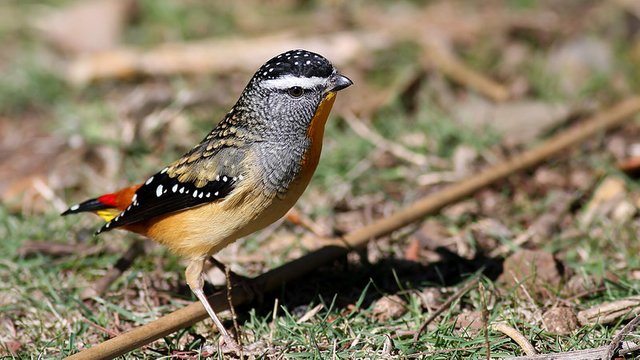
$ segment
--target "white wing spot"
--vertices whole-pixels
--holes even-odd
[[[307,65],[311,64],[311,61],[309,60],[307,60],[305,64]]]
[[[243,180],[244,176],[243,175],[239,175],[238,178],[239,180]]]
[[[172,192],[173,192],[175,193],[178,189],[178,184],[175,184],[172,188]]]
[[[223,180],[222,178],[223,182],[227,182],[228,180],[227,176],[223,176]]]
[[[79,209],[80,205],[78,204],[76,204],[70,207],[71,212],[72,211],[75,211]]]
[[[184,193],[185,188],[183,187],[181,187],[179,191],[181,194]]]
[[[203,198],[204,193],[202,192],[201,192],[198,197],[201,198]]]
[[[216,181],[220,181],[220,177],[218,174],[216,177]]]
[[[211,194],[209,191],[206,195],[207,198],[210,198]]]
[[[193,193],[193,197],[196,198],[198,196],[198,192],[196,189]]]
[[[219,194],[219,193],[217,190],[214,194],[214,196],[218,196]]]
[[[156,189],[156,196],[159,197],[163,194],[163,186],[161,183]]]
[[[167,172],[168,171],[168,167],[166,167],[159,173],[162,174],[163,174]]]
[[[145,183],[145,185],[149,185],[153,180],[154,178],[152,175],[150,178],[149,177]]]

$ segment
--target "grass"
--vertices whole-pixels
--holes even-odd
[[[574,274],[598,283],[603,289],[574,300],[560,292],[549,298],[525,299],[517,291],[496,279],[496,271],[487,271],[480,288],[474,288],[443,313],[415,343],[411,335],[430,314],[421,297],[429,290],[439,290],[442,303],[484,266],[491,267],[479,257],[466,258],[457,245],[432,249],[422,243],[419,261],[405,261],[406,246],[424,230],[409,229],[371,243],[366,254],[370,264],[355,255],[326,266],[253,304],[237,309],[245,343],[262,342],[266,359],[283,354],[290,359],[411,358],[445,359],[486,357],[485,330],[460,326],[460,313],[483,311],[485,296],[490,322],[506,322],[523,333],[541,354],[607,345],[623,324],[582,326],[567,336],[548,333],[538,319],[540,313],[561,302],[577,310],[640,293],[633,269],[639,268],[636,215],[621,222],[609,217],[581,228],[575,222],[594,189],[579,190],[571,185],[559,185],[559,190],[585,193],[548,240],[531,246],[553,253]],[[142,256],[102,295],[91,300],[81,301],[81,292],[102,277],[134,239],[119,232],[91,237],[99,222],[88,215],[62,219],[54,209],[35,214],[21,212],[15,202],[0,203],[0,353],[11,358],[59,358],[150,321],[196,300],[184,284],[183,262],[160,246],[148,243]],[[23,23],[0,26],[2,37],[18,39],[0,53],[0,64],[7,75],[0,79],[0,115],[13,123],[38,115],[43,132],[67,140],[78,136],[84,144],[81,151],[107,148],[120,164],[112,178],[94,179],[105,192],[127,182],[143,179],[199,141],[231,104],[205,104],[180,110],[183,120],[174,120],[131,139],[123,138],[127,126],[146,125],[145,118],[123,119],[117,106],[143,81],[174,90],[232,87],[232,79],[175,77],[93,85],[80,91],[69,87],[47,62],[50,52]],[[327,124],[324,155],[311,187],[299,203],[305,214],[335,232],[338,219],[351,225],[350,215],[379,218],[438,187],[420,187],[412,180],[425,171],[398,159],[386,160],[369,141],[356,136],[337,114]],[[371,129],[415,152],[439,156],[451,164],[456,148],[462,145],[475,149],[484,163],[512,154],[515,149],[505,148],[500,135],[491,129],[473,130],[457,123],[441,92],[447,91],[453,101],[469,96],[466,89],[454,86],[444,90],[432,87],[430,74],[416,95],[418,107],[410,111],[398,98],[372,116]],[[280,6],[283,14],[256,4],[255,18],[273,13],[273,20],[264,24],[240,23],[240,9],[199,1],[139,1],[139,15],[123,34],[128,45],[149,46],[166,41],[195,40],[274,28],[276,23],[295,24],[317,11],[331,11],[318,2]],[[443,214],[430,218],[452,236],[461,236],[470,251],[482,254],[484,238],[469,226],[484,218],[496,219],[518,236],[554,202],[549,188],[539,184],[533,174],[523,174],[471,198],[479,209],[454,218]],[[287,224],[248,237],[221,254],[225,259],[246,258],[233,264],[252,277],[297,257],[311,248],[306,230]],[[564,103],[588,99],[609,100],[613,94],[623,94],[625,87],[613,86],[604,74],[594,74],[574,97],[560,91],[557,79],[546,72],[544,64],[549,49],[533,42],[524,42],[533,55],[516,70],[530,86],[527,98]],[[207,320],[127,354],[124,358],[170,358],[182,355],[219,358],[211,322]],[[408,41],[360,61],[372,91],[383,88],[420,61],[419,47]],[[608,139],[605,135],[543,167],[566,175],[577,169],[587,169],[596,180],[608,175],[620,175],[605,150]],[[502,55],[499,42],[482,39],[459,50],[467,64],[492,76]],[[23,253],[24,245],[33,242],[96,246],[99,251],[56,256],[44,253]],[[502,333],[489,329],[487,334],[492,357],[522,355],[521,349]],[[396,318],[382,319],[373,312],[378,300],[394,293],[402,298],[406,312]],[[96,184],[76,183],[71,189],[55,189],[69,203],[94,195]],[[617,77],[633,79],[638,70],[629,57],[618,56]],[[615,135],[634,143],[637,122]],[[540,5],[530,1],[509,1],[511,8],[534,10]],[[21,12],[39,4],[12,2],[4,5]],[[297,321],[319,303],[325,307],[308,321]],[[621,55],[629,49],[621,39],[611,38]],[[405,138],[417,134],[425,135],[423,143],[405,143]],[[346,199],[336,199],[335,188],[347,185]],[[637,195],[638,187],[629,178],[629,199]],[[591,31],[606,38],[617,34],[596,29]],[[582,231],[576,237],[565,236],[568,228]],[[370,162],[366,171],[353,171],[364,162]]]

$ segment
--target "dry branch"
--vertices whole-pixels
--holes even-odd
[[[617,321],[622,317],[630,318],[636,315],[640,314],[640,296],[632,296],[626,298],[600,304],[588,309],[580,311],[577,315],[578,319],[582,325],[605,324],[609,324]]]
[[[280,52],[301,47],[321,53],[336,64],[343,64],[367,51],[388,47],[391,42],[389,37],[380,32],[361,33],[357,32],[340,32],[321,37],[297,38],[289,34],[279,34],[250,39],[246,38],[237,38],[185,43],[166,44],[147,50],[132,48],[123,48],[90,54],[80,57],[71,63],[67,70],[67,81],[77,85],[83,85],[95,81],[109,79],[126,79],[138,76],[162,76],[182,74],[229,73],[240,70],[251,72],[260,66],[264,60]]]
[[[640,323],[640,316],[636,316],[635,318],[622,328],[619,332],[614,338],[609,346],[605,359],[609,359],[613,357],[624,344],[623,339],[634,331],[635,331]]]
[[[510,97],[509,90],[504,86],[489,78],[483,74],[469,67],[455,55],[451,51],[445,50],[444,46],[431,45],[426,44],[424,54],[424,61],[428,63],[432,63],[447,76],[453,80],[476,91],[481,94],[495,101],[505,101]]]
[[[341,238],[326,242],[327,246],[264,274],[256,278],[256,286],[266,292],[279,288],[284,283],[294,280],[343,255],[350,249],[362,247],[370,240],[387,234],[436,212],[445,206],[464,198],[484,187],[494,183],[516,172],[533,167],[551,156],[565,152],[569,147],[594,136],[600,132],[621,124],[624,120],[640,111],[640,97],[632,97],[552,138],[540,146],[516,156],[510,160],[487,169],[483,172],[426,197],[388,217],[379,220]],[[142,346],[178,330],[191,325],[207,317],[205,310],[200,303],[196,302],[156,320],[69,357],[69,359],[110,359]],[[208,298],[215,312],[226,309],[227,303],[225,293],[218,293]],[[242,288],[234,287],[233,292],[234,304],[244,303],[249,296]]]
[[[604,346],[596,348],[564,352],[560,353],[544,354],[529,356],[523,356],[507,358],[506,360],[609,360],[611,359],[606,357],[609,346]],[[621,356],[638,351],[639,347],[635,342],[623,342],[619,351],[618,352]]]

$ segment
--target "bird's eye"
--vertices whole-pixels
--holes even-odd
[[[302,96],[304,93],[304,89],[298,86],[295,86],[288,89],[288,94],[293,97],[297,98]]]

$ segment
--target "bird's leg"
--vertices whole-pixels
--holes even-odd
[[[205,260],[205,258],[192,259],[187,267],[185,273],[187,283],[193,292],[202,304],[218,329],[225,343],[231,348],[236,351],[241,351],[240,347],[234,339],[228,333],[215,313],[204,294],[203,289],[204,284],[203,271]]]
[[[238,274],[229,269],[230,267],[217,260],[214,256],[210,256],[209,259],[210,263],[224,273],[227,280],[227,285],[229,285],[229,282],[240,285],[245,291],[249,297],[249,302],[256,298],[259,303],[263,303],[264,295],[260,289],[256,285],[253,278]]]

